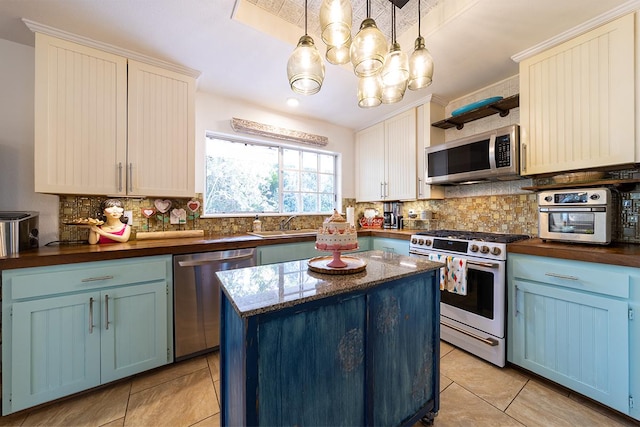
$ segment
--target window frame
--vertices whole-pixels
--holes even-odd
[[[320,154],[334,156],[334,169],[335,189],[334,193],[335,201],[335,209],[341,212],[342,206],[342,173],[341,169],[342,161],[342,153],[294,143],[284,143],[278,140],[272,140],[234,135],[218,132],[210,131],[206,131],[202,157],[201,160],[203,169],[202,178],[203,187],[202,200],[203,210],[200,218],[254,217],[257,215],[264,217],[276,217],[293,215],[300,216],[330,215],[332,211],[322,212],[255,212],[245,213],[241,212],[225,213],[205,213],[204,195],[206,194],[207,171],[206,164],[206,146],[208,143],[207,139],[219,139],[228,141],[234,143],[271,147],[278,149],[279,174],[279,193],[281,203],[283,198],[283,170],[282,149],[288,149],[309,152]],[[318,176],[322,173],[317,171]],[[280,206],[282,209],[282,202]]]

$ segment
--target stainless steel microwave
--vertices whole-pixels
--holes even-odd
[[[581,188],[575,189],[545,191],[538,193],[539,233],[539,237],[544,240],[598,244],[607,244],[611,242],[612,226],[614,215],[611,191],[607,188]]]
[[[519,125],[513,125],[508,126],[446,143],[425,148],[425,160],[426,164],[425,179],[426,184],[449,184],[482,181],[511,180],[519,178]]]

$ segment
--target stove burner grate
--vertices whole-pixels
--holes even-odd
[[[417,233],[419,235],[442,238],[447,238],[452,239],[482,241],[500,243],[510,243],[522,240],[529,239],[527,235],[480,232],[457,230],[431,230]]]

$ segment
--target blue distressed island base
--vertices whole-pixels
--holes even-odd
[[[376,425],[384,426],[411,425],[420,420],[432,421],[439,408],[439,287],[435,276],[442,264],[378,251],[357,253],[368,264],[364,272],[347,275],[320,274],[308,270],[306,260],[217,272],[222,283],[220,364],[221,374],[221,425],[304,426],[353,426]]]

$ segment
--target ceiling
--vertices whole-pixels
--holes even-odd
[[[368,109],[358,108],[356,98],[357,79],[349,67],[326,64],[326,74],[322,90],[313,96],[295,95],[288,87],[285,64],[304,28],[304,0],[0,0],[0,38],[33,46],[34,34],[22,23],[22,18],[200,71],[197,90],[242,99],[269,109],[324,121],[357,130],[376,122],[433,94],[448,102],[518,73],[518,65],[510,57],[629,1],[621,0],[422,0],[423,13],[421,30],[435,63],[434,82],[430,87],[416,92],[408,90],[400,103]],[[403,49],[409,52],[417,35],[417,0],[411,0],[396,14],[398,39]],[[391,9],[387,0],[371,0],[371,14],[382,28],[387,28]],[[308,0],[309,33],[323,54],[325,48],[319,36],[315,21],[321,0]],[[364,0],[353,0],[354,35],[365,12]],[[294,111],[284,103],[291,95],[300,99],[300,104]],[[281,17],[292,15],[289,23]]]

